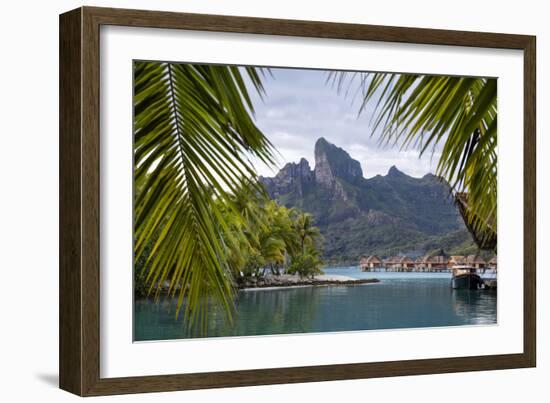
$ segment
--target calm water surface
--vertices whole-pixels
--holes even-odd
[[[336,274],[359,278],[379,278],[381,283],[352,286],[333,286],[245,290],[239,291],[236,316],[234,326],[227,326],[222,315],[210,314],[209,319],[209,328],[205,337],[258,335],[337,331],[385,329],[490,324],[495,324],[497,320],[497,297],[495,291],[455,290],[450,289],[450,274],[436,273],[363,273],[356,267],[333,269],[324,269],[325,274]],[[134,335],[135,341],[176,339],[191,337],[185,330],[185,325],[174,317],[175,300],[168,300],[155,303],[147,299],[135,301]]]

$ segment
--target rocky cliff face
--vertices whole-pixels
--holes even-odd
[[[363,172],[359,162],[351,158],[346,151],[328,142],[323,137],[316,141],[314,152],[315,160],[315,169],[311,170],[309,163],[304,157],[297,163],[288,163],[272,178],[261,178],[272,198],[294,199],[302,197],[311,191],[312,187],[320,186],[325,190],[324,196],[334,202],[338,200],[345,202],[349,201],[349,195],[342,181],[353,184],[363,180]]]
[[[451,198],[449,185],[432,174],[428,174],[421,178],[413,178],[400,171],[396,166],[392,166],[386,175],[378,175],[369,179],[364,178],[360,163],[352,158],[346,151],[321,138],[315,143],[315,169],[311,169],[308,161],[302,158],[299,163],[290,163],[284,166],[274,178],[261,178],[270,196],[288,207],[297,207],[313,214],[326,239],[326,254],[331,255],[345,253],[350,248],[363,248],[360,253],[369,252],[362,245],[369,239],[378,244],[412,242],[416,239],[443,235],[453,231],[465,231],[464,225]],[[349,241],[350,237],[356,241],[356,247]]]
[[[363,174],[361,166],[359,162],[351,158],[347,152],[340,148],[328,142],[323,138],[319,138],[315,145],[315,169],[314,171],[316,183],[323,184],[329,186],[333,186],[338,177],[352,183],[359,179],[363,179]]]
[[[314,179],[314,175],[306,159],[302,158],[298,164],[294,163],[288,163],[280,170],[274,178],[260,178],[269,190],[271,197],[276,198],[289,193],[295,193],[299,196],[303,196],[305,189],[313,183]]]

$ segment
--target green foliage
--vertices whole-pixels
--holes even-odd
[[[313,225],[313,215],[306,213],[298,213],[295,217],[292,227],[296,233],[298,238],[299,246],[299,251],[302,255],[306,253],[306,249],[310,249],[310,250],[315,248],[315,241],[319,238],[320,234],[319,228]]]
[[[312,215],[307,213],[300,212],[295,214],[294,221],[292,227],[296,235],[298,248],[296,248],[292,251],[290,268],[286,271],[290,274],[298,274],[302,277],[314,276],[323,272],[320,269],[321,263],[317,246],[320,239],[320,229],[313,225],[314,221]]]
[[[297,274],[301,277],[313,277],[318,274],[322,274],[321,266],[321,262],[316,254],[307,251],[305,252],[293,257],[292,262],[290,266],[287,271],[290,274]]]
[[[257,249],[253,249],[251,248],[248,253],[246,262],[242,266],[241,272],[242,272],[244,277],[249,277],[253,276],[257,277],[261,275],[261,270],[266,266],[266,262],[265,258],[261,255]]]
[[[247,187],[242,187],[231,198],[233,206],[239,212],[238,216],[233,215],[233,210],[220,206],[230,229],[224,236],[224,242],[230,246],[226,250],[226,259],[235,279],[240,279],[252,276],[260,277],[267,269],[273,274],[280,274],[281,270],[287,269],[297,256],[306,252],[319,256],[318,243],[320,239],[320,229],[315,226],[311,215],[292,208],[288,208],[268,198],[264,192],[254,191]]]
[[[259,269],[268,269],[274,274],[280,274],[280,269],[286,269],[290,263],[307,251],[318,255],[317,245],[320,234],[319,228],[314,226],[312,216],[295,209],[290,209],[280,205],[276,201],[266,199],[264,203],[259,205],[261,212],[261,221],[257,223],[253,232],[249,238],[249,247],[248,252],[240,248],[240,253],[246,253],[248,257],[239,269],[245,276],[251,274],[260,275]]]
[[[418,148],[421,155],[432,151],[437,144],[443,144],[436,173],[448,180],[456,194],[468,193],[468,205],[463,214],[479,245],[484,245],[488,237],[496,240],[497,220],[497,84],[495,79],[443,76],[427,76],[408,74],[366,73],[357,81],[363,94],[363,101],[359,109],[361,114],[370,102],[374,103],[373,134],[380,130],[381,143],[398,145],[403,149],[410,147]],[[357,77],[348,73],[333,73],[331,78],[340,90],[355,82]]]
[[[134,62],[134,178],[136,187],[134,229],[136,266],[145,267],[148,291],[152,292],[163,284],[168,283],[170,295],[178,294],[178,313],[185,298],[185,316],[191,324],[204,326],[209,303],[219,305],[231,317],[234,292],[233,279],[226,253],[227,244],[242,241],[233,237],[228,216],[235,226],[246,226],[245,219],[233,205],[231,196],[239,187],[258,188],[255,173],[249,159],[252,155],[268,163],[272,163],[272,148],[269,142],[255,125],[252,118],[253,108],[243,77],[244,73],[260,95],[263,90],[259,73],[255,68],[240,69],[233,66],[222,66],[149,62]]]

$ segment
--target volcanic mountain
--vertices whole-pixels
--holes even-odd
[[[384,256],[397,253],[420,254],[440,247],[448,251],[461,252],[472,248],[473,244],[453,201],[448,183],[436,176],[429,173],[420,178],[410,177],[393,165],[385,176],[379,175],[368,179],[364,178],[361,164],[342,149],[320,137],[314,146],[315,166],[312,170],[308,161],[303,158],[297,163],[288,163],[272,178],[260,178],[270,197],[289,207],[297,207],[312,214],[324,237],[324,252],[326,260],[333,263],[355,263],[362,254],[379,254]]]

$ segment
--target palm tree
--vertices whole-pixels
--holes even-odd
[[[284,263],[285,255],[285,244],[283,240],[275,235],[271,233],[264,233],[260,236],[259,243],[259,252],[262,257],[264,261],[264,264],[268,266],[273,274],[278,274],[276,267]]]
[[[261,95],[263,91],[260,69],[190,64],[178,64],[140,61],[134,64],[134,178],[135,182],[134,257],[136,262],[146,254],[146,278],[150,293],[167,282],[169,295],[178,295],[178,314],[185,299],[184,312],[189,324],[206,326],[207,305],[214,303],[223,307],[230,318],[233,307],[234,285],[226,254],[226,241],[231,231],[227,214],[223,214],[221,205],[230,209],[235,220],[245,222],[230,196],[243,186],[260,190],[250,157],[255,157],[268,164],[273,164],[273,147],[253,122],[253,107],[245,81]]]
[[[306,247],[314,245],[315,240],[319,237],[320,233],[319,228],[313,225],[313,218],[312,214],[300,212],[297,215],[293,224],[293,227],[296,232],[299,241],[300,251],[302,255],[306,252]]]
[[[451,184],[458,206],[467,226],[479,247],[485,249],[496,249],[497,214],[497,79],[466,77],[436,76],[384,73],[331,73],[329,77],[340,91],[358,83],[363,99],[358,113],[362,114],[369,103],[374,100],[373,133],[380,133],[380,142],[398,145],[403,148],[411,146],[417,148],[421,155],[434,150],[439,143],[442,147],[436,173]]]
[[[258,248],[266,263],[273,274],[280,274],[279,267],[285,264],[287,253],[295,246],[295,240],[291,222],[290,214],[291,210],[279,205],[276,201],[265,198],[262,207],[262,214],[263,220],[256,230],[258,235]]]
[[[292,261],[289,269],[289,273],[297,273],[301,276],[309,276],[313,277],[321,272],[320,268],[321,262],[319,258],[319,252],[317,248],[317,242],[320,235],[320,231],[318,227],[314,226],[314,220],[312,215],[308,213],[300,212],[295,211],[293,215],[294,220],[292,226],[297,242],[298,246],[294,251],[292,255]]]

